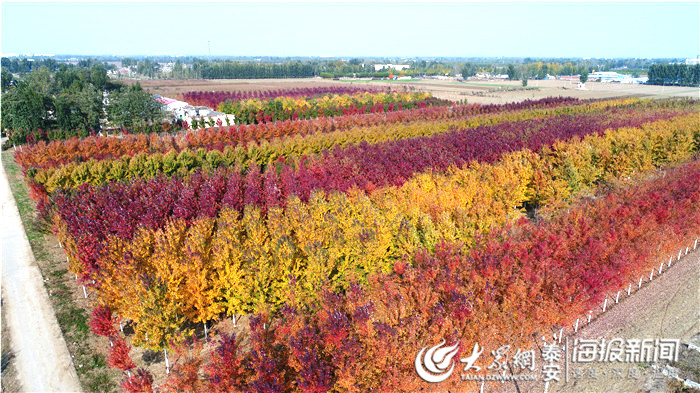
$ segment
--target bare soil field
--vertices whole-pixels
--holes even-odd
[[[577,89],[577,82],[562,80],[530,80],[526,88],[522,87],[520,81],[474,81],[460,82],[449,80],[423,80],[421,81],[393,82],[372,82],[373,85],[390,85],[395,88],[401,85],[413,86],[417,89],[430,92],[437,97],[457,101],[465,99],[469,102],[488,104],[499,104],[522,101],[528,99],[538,99],[555,96],[564,96],[585,99],[629,96],[648,97],[683,97],[700,98],[700,88],[684,87],[670,87],[646,85],[630,84],[587,82],[584,89]]]
[[[585,83],[585,89],[577,89],[577,83],[572,81],[558,80],[530,80],[527,88],[523,88],[520,81],[476,81],[458,82],[454,80],[381,81],[338,81],[315,78],[303,79],[266,79],[244,80],[123,80],[127,83],[140,83],[144,88],[152,93],[174,98],[180,97],[182,93],[189,91],[244,91],[341,85],[382,86],[393,90],[412,89],[430,92],[437,97],[454,101],[466,100],[471,103],[498,104],[556,96],[566,96],[584,99],[628,96],[649,97],[688,97],[700,99],[700,88],[590,82]]]
[[[308,78],[304,79],[254,79],[250,80],[242,79],[227,80],[221,79],[212,80],[198,79],[176,80],[160,80],[156,79],[146,80],[123,80],[126,84],[140,83],[143,88],[152,93],[174,98],[180,98],[183,93],[191,91],[248,91],[282,89],[305,87],[317,87],[345,85],[345,83],[317,78]]]

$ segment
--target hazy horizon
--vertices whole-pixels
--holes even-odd
[[[457,61],[466,60],[470,61],[483,60],[521,60],[525,59],[540,60],[587,60],[591,59],[600,60],[625,60],[629,59],[646,60],[674,60],[688,59],[688,57],[578,57],[574,56],[566,57],[504,56],[463,57],[443,56],[370,56],[355,55],[323,56],[297,56],[293,55],[285,56],[263,55],[212,55],[210,60],[254,60],[258,59],[283,60],[316,60],[351,59],[356,58],[368,60],[396,60],[417,61],[424,60],[447,61]],[[1,57],[24,57],[33,58],[50,57],[63,59],[74,58],[115,58],[122,59],[126,58],[143,59],[148,58],[152,59],[161,58],[195,58],[203,60],[209,60],[209,55],[186,54],[180,55],[158,54],[85,54],[62,53],[52,54],[25,52],[27,53],[1,53]]]
[[[447,3],[440,4],[404,3],[196,3],[24,3],[2,2],[2,55],[28,53],[85,56],[197,56],[228,57],[413,58],[630,58],[696,58],[700,46],[700,4],[696,2],[682,3]]]

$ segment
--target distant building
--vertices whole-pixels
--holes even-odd
[[[161,73],[168,73],[172,72],[174,64],[175,63],[159,63]]]
[[[631,78],[627,78],[620,81],[620,83],[629,83],[640,84],[644,84],[648,82],[648,77],[644,76],[643,77]]]
[[[199,120],[204,119],[215,123],[217,120],[221,120],[222,124],[234,124],[235,116],[222,113],[206,106],[193,106],[186,102],[177,100],[170,98],[156,95],[156,100],[163,104],[164,110],[169,113],[172,121],[182,120],[192,124],[193,119]]]
[[[622,82],[626,79],[632,79],[629,75],[620,74],[616,72],[593,72],[588,75],[588,80],[596,80],[603,83],[618,82]]]
[[[375,72],[380,71],[383,69],[391,69],[399,71],[410,68],[410,65],[406,65],[386,64],[376,64],[374,65],[375,69]]]
[[[175,112],[179,109],[185,107],[189,105],[187,102],[181,101],[176,100],[171,98],[156,95],[156,100],[163,104],[166,111]]]
[[[700,57],[693,59],[686,59],[685,62],[686,65],[696,65],[700,64]]]
[[[469,79],[482,80],[503,79],[508,79],[508,75],[506,74],[493,74],[489,72],[477,72],[474,76],[467,78]]]

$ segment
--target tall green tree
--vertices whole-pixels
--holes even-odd
[[[1,88],[3,93],[9,90],[14,79],[13,75],[6,69],[4,67],[1,71]]]
[[[11,122],[8,128],[25,130],[28,131],[39,129],[46,129],[50,125],[49,112],[53,109],[51,100],[37,91],[35,87],[22,80],[16,88],[10,93],[3,95],[3,101],[7,101],[8,107],[3,111],[3,115],[9,117]]]
[[[150,124],[161,121],[164,116],[161,104],[155,100],[153,95],[143,90],[139,83],[116,91],[109,95],[107,109],[108,120],[115,125],[122,127],[131,128],[137,125]]]
[[[509,80],[517,80],[518,78],[518,71],[516,67],[512,64],[509,64],[507,68],[507,73]]]
[[[587,70],[583,70],[581,73],[579,78],[581,83],[586,83],[588,79],[588,76],[589,74]]]
[[[72,130],[97,131],[101,128],[100,120],[104,117],[102,99],[102,92],[92,85],[89,85],[81,90],[77,91],[71,89],[63,92],[56,97],[55,104],[56,111],[55,112],[57,125],[60,129],[67,130]]]
[[[462,77],[466,79],[466,78],[476,75],[477,70],[478,70],[477,66],[472,63],[466,63],[462,66],[461,71]]]

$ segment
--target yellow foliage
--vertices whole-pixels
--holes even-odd
[[[101,260],[100,301],[111,306],[118,315],[131,319],[137,324],[136,340],[154,348],[175,337],[185,320],[199,322],[214,319],[221,311],[229,315],[261,311],[291,299],[312,304],[324,282],[335,290],[345,288],[351,275],[361,279],[374,270],[389,271],[396,260],[421,248],[433,249],[441,238],[470,245],[477,235],[487,233],[522,217],[526,206],[562,207],[575,195],[584,195],[602,182],[689,159],[696,151],[695,139],[700,129],[700,118],[693,114],[633,128],[626,128],[558,143],[537,153],[526,150],[506,154],[495,164],[472,163],[461,168],[452,168],[442,174],[429,172],[416,175],[401,186],[381,188],[369,195],[357,190],[327,195],[316,191],[305,204],[295,196],[287,200],[285,208],[270,208],[265,217],[257,207],[247,206],[242,215],[229,208],[224,208],[216,219],[199,218],[192,221],[172,220],[159,230],[138,229],[129,243],[111,236],[106,243],[106,256]],[[81,266],[75,257],[75,240],[68,236],[65,225],[58,220],[55,227],[71,259],[71,268],[79,274]]]
[[[557,115],[587,113],[617,106],[658,107],[663,105],[651,100],[641,100],[636,98],[608,100],[580,105],[529,109],[519,111],[478,115],[463,119],[417,121],[404,124],[400,123],[311,134],[280,137],[235,147],[227,146],[225,163],[230,166],[238,164],[244,169],[252,163],[263,165],[273,164],[279,157],[295,158],[315,155],[338,146],[344,146],[364,142],[372,144],[393,140],[433,135],[457,129],[465,129],[506,122],[521,121]],[[127,156],[117,159],[68,164],[59,168],[39,169],[33,180],[44,185],[49,195],[60,188],[73,189],[86,182],[96,185],[106,182],[141,176],[146,177],[152,176],[160,170],[167,175],[174,174],[185,176],[197,168],[211,166],[210,161],[198,159],[195,153],[189,149],[184,149],[179,153],[169,152],[164,155],[139,153],[132,157]],[[105,168],[92,169],[99,164]]]
[[[238,219],[239,213],[229,208],[225,208],[221,212],[217,221],[217,229],[212,242],[212,267],[216,275],[212,278],[215,289],[218,294],[220,308],[228,315],[234,315],[243,313],[248,310],[248,294],[247,281],[243,264],[243,250],[241,242],[242,236],[242,222]]]

